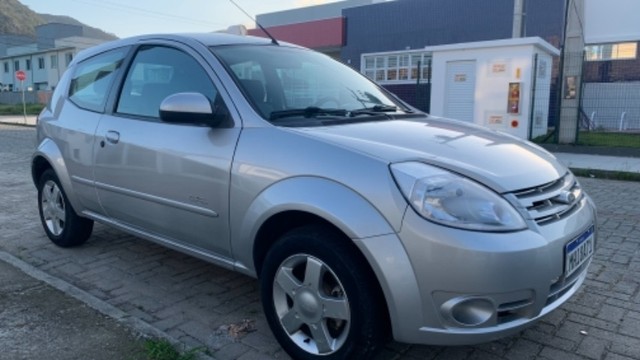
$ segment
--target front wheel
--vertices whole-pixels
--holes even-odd
[[[50,169],[43,172],[39,179],[38,188],[38,201],[40,218],[45,231],[50,240],[55,244],[62,247],[69,247],[78,246],[84,243],[90,237],[93,227],[93,221],[85,218],[79,217],[71,206],[64,192],[56,175],[53,170]]]
[[[288,232],[270,249],[266,257],[260,279],[262,301],[267,319],[274,334],[284,349],[295,359],[369,359],[376,351],[387,330],[380,327],[385,310],[381,304],[380,293],[377,289],[375,278],[362,256],[337,233],[320,227],[305,227]]]

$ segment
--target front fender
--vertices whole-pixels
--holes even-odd
[[[252,255],[254,242],[261,227],[268,219],[280,213],[293,210],[313,214],[333,224],[355,243],[369,263],[383,292],[387,304],[393,332],[395,338],[408,338],[407,332],[419,328],[422,317],[422,308],[418,285],[411,263],[402,243],[390,224],[370,202],[350,188],[325,178],[311,177],[295,177],[278,182],[267,188],[254,199],[235,233],[239,235],[232,242],[233,251],[239,264],[252,275],[256,275]],[[396,210],[404,214],[407,206]]]
[[[300,211],[315,215],[329,222],[335,226],[351,239],[361,239],[394,233],[393,228],[374,206],[364,198],[353,190],[339,183],[324,178],[314,177],[295,177],[285,179],[273,184],[260,193],[243,213],[243,217],[236,229],[232,230],[233,237],[232,248],[240,267],[246,267],[250,273],[256,274],[252,254],[257,234],[261,227],[268,219],[277,214],[288,211]]]
[[[73,187],[69,173],[61,151],[55,142],[48,138],[44,138],[39,144],[32,157],[31,168],[31,173],[34,184],[37,188],[42,167],[47,165],[52,168],[59,180],[65,194],[73,209],[79,212],[82,208],[80,202],[72,189]]]

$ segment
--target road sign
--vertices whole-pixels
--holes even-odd
[[[17,70],[15,73],[16,79],[22,81],[26,80],[26,73],[22,70]]]

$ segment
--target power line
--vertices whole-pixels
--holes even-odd
[[[182,22],[194,24],[204,25],[225,26],[225,24],[196,19],[188,17],[165,13],[144,8],[137,7],[109,1],[95,0],[72,0],[76,2],[114,10],[123,11],[149,17],[162,18],[166,19],[167,18],[174,19]]]

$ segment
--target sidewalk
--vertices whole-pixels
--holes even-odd
[[[609,156],[599,155],[568,153],[554,152],[554,155],[564,164],[568,167],[574,169],[607,171],[614,172],[622,172],[640,174],[640,158],[636,157]]]
[[[26,263],[4,252],[0,252],[0,343],[2,347],[0,359],[92,359],[96,360],[127,359],[145,359],[143,340],[129,328],[129,325],[113,317],[114,313],[107,311],[101,313],[94,308],[95,300],[81,295],[82,291],[46,274]],[[74,292],[74,296],[68,296]]]
[[[36,120],[37,116],[33,115],[27,115],[26,117],[22,115],[1,115],[0,118],[0,123],[9,124],[25,125],[34,126],[36,125]]]

